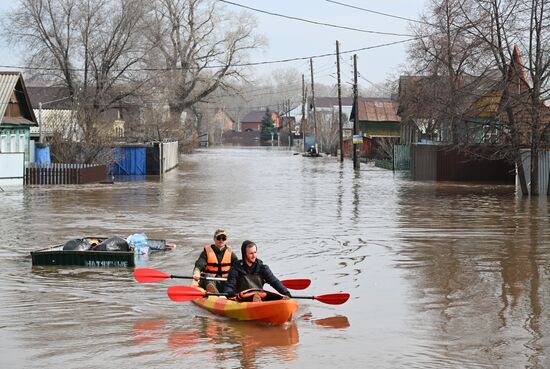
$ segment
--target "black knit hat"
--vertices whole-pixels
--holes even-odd
[[[253,242],[249,240],[245,240],[242,244],[241,249],[242,258],[244,261],[246,253],[246,249],[249,245],[253,245],[255,246],[257,245]]]

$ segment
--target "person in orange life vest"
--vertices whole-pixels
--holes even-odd
[[[274,275],[267,265],[257,258],[257,246],[253,241],[245,240],[241,247],[242,259],[235,263],[229,272],[223,292],[228,294],[229,297],[236,296],[239,301],[247,301],[251,299],[253,301],[259,301],[268,294],[263,290],[263,286],[266,282],[286,298],[291,296],[287,288]]]
[[[214,234],[214,243],[206,245],[195,263],[193,274],[193,280],[192,285],[201,287],[205,289],[209,292],[215,293],[223,289],[224,282],[220,281],[208,281],[200,276],[221,277],[226,278],[232,264],[238,260],[237,256],[227,244],[227,232],[223,229],[217,229]]]

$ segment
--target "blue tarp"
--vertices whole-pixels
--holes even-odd
[[[47,145],[41,146],[37,144],[35,148],[35,163],[38,165],[52,164],[51,163],[50,147]]]
[[[146,175],[146,147],[122,147],[117,149],[116,156],[118,159],[116,163],[112,169],[111,174],[118,175]]]

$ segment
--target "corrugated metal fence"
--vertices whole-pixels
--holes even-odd
[[[58,163],[43,165],[30,164],[25,173],[25,184],[32,185],[67,184],[81,184],[99,182],[106,179],[107,169],[105,165],[89,164],[63,164]]]

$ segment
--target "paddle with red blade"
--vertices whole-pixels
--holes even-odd
[[[168,295],[171,300],[178,302],[182,302],[194,300],[198,298],[209,296],[227,296],[227,294],[221,293],[208,293],[200,290],[194,287],[188,286],[170,286],[168,289]]]
[[[134,276],[136,280],[141,283],[147,283],[158,282],[169,278],[188,279],[193,279],[193,276],[186,276],[170,275],[158,270],[149,268],[139,268],[134,270]],[[218,281],[226,281],[226,278],[208,277],[200,277],[203,279]]]
[[[190,301],[198,298],[210,296],[227,296],[227,294],[219,293],[208,293],[190,286],[172,286],[168,288],[168,295],[171,300],[178,302]],[[351,296],[347,293],[337,293],[333,294],[330,294],[314,296],[292,296],[291,299],[313,299],[328,304],[337,305],[345,303],[349,298]]]
[[[337,305],[343,304],[344,303],[349,299],[350,295],[349,293],[332,293],[334,294],[329,294],[313,296],[292,296],[292,299],[311,299],[316,300],[322,302],[326,304]]]
[[[170,275],[158,270],[149,268],[139,268],[134,270],[134,276],[136,280],[141,283],[147,283],[158,282],[169,278],[188,279],[194,279],[190,276],[186,276]],[[307,279],[289,279],[285,280],[281,280],[281,282],[286,288],[296,290],[302,290],[307,288],[311,284],[311,280]],[[226,281],[226,278],[208,277],[201,277],[202,279],[218,281]]]

